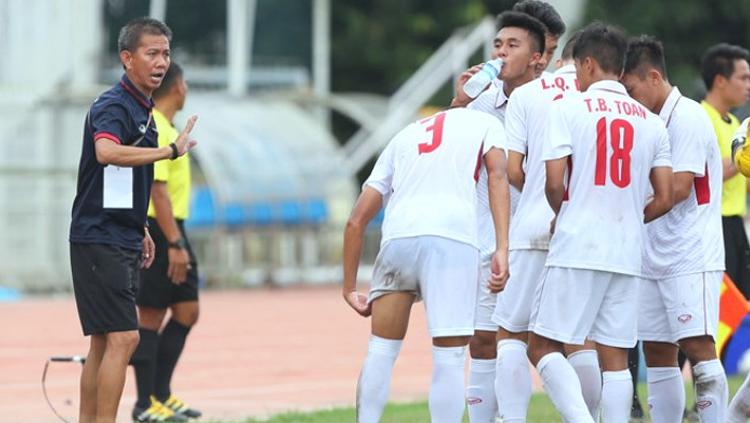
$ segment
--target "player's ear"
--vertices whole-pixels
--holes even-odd
[[[655,69],[650,69],[647,73],[647,78],[650,82],[652,85],[656,85],[660,83],[663,79],[661,73]]]

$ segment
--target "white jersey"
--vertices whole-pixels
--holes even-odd
[[[703,108],[696,102],[680,94],[679,88],[673,87],[658,116],[665,122],[669,134],[673,172],[689,172],[694,174],[694,188],[687,199],[675,204],[669,213],[646,225],[646,237],[643,258],[643,272],[645,277],[659,280],[685,274],[724,270],[723,237],[721,218],[722,163],[714,130]]]
[[[628,96],[625,89],[618,81],[603,80],[593,84],[583,93],[566,96],[552,105],[543,156],[546,161],[568,157],[567,185],[563,203],[557,219],[555,232],[550,241],[547,266],[596,270],[637,276],[641,275],[641,267],[644,209],[649,191],[651,169],[655,167],[671,167],[668,135],[663,122],[639,103]]]
[[[478,248],[476,203],[477,199],[476,182],[480,168],[484,167],[482,158],[491,148],[502,148],[505,142],[504,130],[497,120],[486,114],[465,109],[452,109],[413,123],[400,131],[389,143],[378,159],[370,176],[363,184],[380,192],[387,200],[382,231],[382,244],[392,239],[430,235],[443,237],[466,243]]]
[[[484,260],[488,259],[494,252],[496,248],[495,244],[494,225],[490,212],[488,198],[488,180],[486,170],[482,169],[479,178],[477,187],[478,197],[478,215],[479,235],[480,257]],[[504,92],[502,79],[494,79],[491,85],[468,105],[466,108],[487,113],[497,118],[504,125],[508,99]],[[510,186],[510,215],[514,214],[520,194],[514,187]]]
[[[532,249],[547,250],[550,236],[550,222],[555,216],[546,199],[544,190],[545,182],[545,166],[542,154],[550,108],[553,102],[562,99],[566,91],[579,92],[574,65],[569,65],[561,68],[553,74],[545,73],[542,77],[515,89],[511,95],[506,115],[505,126],[508,149],[525,155],[525,180],[516,211],[520,217],[511,221],[509,244],[511,250],[522,249]]]

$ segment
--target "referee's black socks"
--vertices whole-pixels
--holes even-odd
[[[159,337],[158,350],[156,357],[155,396],[161,401],[166,401],[171,394],[170,385],[173,372],[184,347],[185,341],[191,327],[183,325],[171,318],[162,331]]]

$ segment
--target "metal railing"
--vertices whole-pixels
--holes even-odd
[[[486,48],[496,32],[493,19],[489,15],[472,28],[458,30],[393,94],[389,101],[388,111],[374,130],[364,127],[349,139],[343,148],[346,159],[347,170],[353,175],[357,173],[368,161],[382,150],[389,141],[403,126],[412,121],[420,108],[449,80],[453,79],[467,68],[469,59],[480,48],[484,48],[485,58],[489,52]]]

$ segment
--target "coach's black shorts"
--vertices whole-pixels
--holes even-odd
[[[70,243],[71,266],[76,304],[84,335],[100,334],[139,329],[135,304],[137,292],[141,252],[103,244]]]
[[[155,259],[150,268],[141,271],[140,284],[137,299],[137,305],[161,309],[166,308],[175,303],[198,300],[198,270],[194,254],[184,230],[184,222],[178,218],[177,222],[182,236],[186,241],[191,267],[187,274],[186,281],[179,285],[172,283],[167,275],[168,267],[168,242],[155,219],[149,218],[149,231],[156,247]]]

